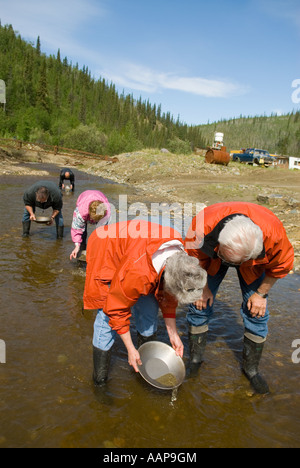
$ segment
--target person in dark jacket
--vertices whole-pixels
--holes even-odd
[[[70,188],[74,193],[75,185],[75,177],[72,171],[68,168],[65,168],[61,170],[60,174],[59,183],[59,187],[60,189],[64,189],[65,187],[64,182],[65,180],[69,180],[70,182]]]
[[[49,181],[40,181],[28,188],[24,193],[23,199],[25,206],[22,222],[23,224],[23,237],[28,237],[30,231],[31,221],[36,220],[35,213],[36,207],[40,208],[44,210],[51,207],[53,211],[49,224],[53,224],[54,219],[56,224],[57,238],[63,238],[64,224],[62,213],[62,208],[63,204],[62,199],[62,195],[60,191],[54,183]]]

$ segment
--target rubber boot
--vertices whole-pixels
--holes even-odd
[[[157,337],[156,333],[148,337],[141,335],[138,331],[137,334],[137,347],[139,350],[139,347],[143,344],[147,342],[154,341],[158,338]]]
[[[64,230],[64,226],[57,226],[56,229],[57,235],[57,239],[61,239],[63,238]]]
[[[22,222],[23,226],[23,232],[22,237],[25,238],[29,237],[30,228],[31,224],[31,221],[24,221]]]
[[[250,382],[252,386],[256,393],[261,394],[266,394],[270,392],[267,382],[263,378],[259,373],[258,370],[259,363],[261,358],[264,346],[264,342],[260,343],[257,343],[244,336],[243,362],[243,371]]]
[[[192,377],[196,375],[203,361],[204,354],[207,342],[207,336],[208,332],[197,334],[193,334],[189,332],[189,344],[190,352],[189,371],[189,375]]]
[[[107,381],[110,363],[111,357],[111,350],[105,351],[102,350],[93,346],[93,363],[94,367],[93,376],[94,386],[99,387],[104,386]]]

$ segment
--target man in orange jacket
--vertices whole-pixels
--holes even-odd
[[[170,227],[139,220],[133,220],[97,228],[90,236],[87,248],[87,266],[84,296],[84,309],[99,309],[94,326],[93,348],[94,370],[93,378],[96,386],[102,386],[107,381],[112,346],[118,334],[121,338],[128,351],[128,363],[137,371],[141,363],[139,353],[132,341],[130,330],[130,320],[132,311],[135,315],[138,340],[138,347],[145,342],[155,339],[158,311],[160,307],[164,318],[171,345],[179,356],[183,356],[183,345],[177,331],[175,315],[178,302],[187,304],[201,298],[207,274],[199,265],[198,261],[185,253],[181,234]]]
[[[268,294],[278,279],[282,278],[287,275],[293,266],[294,252],[281,222],[270,210],[255,204],[239,202],[218,203],[207,207],[194,218],[185,239],[185,247],[189,254],[198,259],[200,264],[208,272],[208,279],[201,299],[190,305],[187,317],[189,328],[190,360],[192,370],[197,370],[202,363],[206,343],[209,321],[213,313],[213,304],[220,285],[226,274],[229,267],[234,267],[237,271],[243,298],[241,310],[245,328],[243,360],[243,371],[257,392],[263,394],[269,392],[268,385],[258,372],[258,368],[268,330],[269,312],[267,306],[267,300]]]

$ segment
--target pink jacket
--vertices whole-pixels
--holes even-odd
[[[108,200],[102,192],[95,190],[88,190],[82,193],[81,193],[77,200],[76,207],[73,214],[73,218],[71,230],[71,238],[74,243],[82,243],[82,236],[86,228],[86,223],[95,224],[95,222],[90,219],[89,214],[89,206],[91,202],[96,201],[100,201],[106,205],[107,215],[102,219],[97,224],[97,226],[101,226],[105,225],[109,222],[111,214],[111,210],[110,205]]]

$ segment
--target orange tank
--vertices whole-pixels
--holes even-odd
[[[222,146],[220,150],[212,149],[211,148],[207,150],[205,157],[205,162],[211,164],[228,165],[230,161],[230,156],[228,152],[226,152],[226,147]]]

